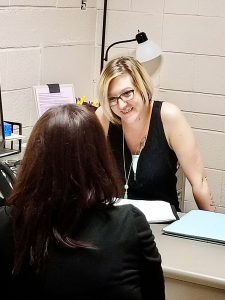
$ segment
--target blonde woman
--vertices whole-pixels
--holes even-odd
[[[111,144],[112,149],[122,175],[124,182],[124,198],[154,200],[163,200],[173,204],[178,211],[180,211],[176,188],[177,179],[176,174],[179,163],[192,187],[193,194],[197,205],[199,209],[208,210],[214,210],[213,203],[200,153],[195,140],[192,130],[178,107],[170,103],[162,101],[153,101],[152,96],[152,90],[149,77],[143,66],[135,59],[131,57],[120,57],[108,62],[100,77],[97,90],[99,99],[101,106],[95,111]]]

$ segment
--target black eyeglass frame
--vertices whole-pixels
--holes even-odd
[[[119,99],[126,103],[127,102],[132,101],[134,97],[134,89],[130,89],[132,90],[128,90],[122,93],[117,97],[116,96],[114,97],[109,97],[108,99],[110,107],[116,106],[118,103],[118,101]],[[131,97],[130,99],[126,99],[124,98],[126,93],[127,95],[128,93],[132,93],[130,97]]]

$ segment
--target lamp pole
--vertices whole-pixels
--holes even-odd
[[[107,0],[104,0],[103,18],[102,35],[101,53],[101,61],[100,72],[102,71],[104,64],[104,54],[105,42],[105,38],[106,22],[107,6]]]

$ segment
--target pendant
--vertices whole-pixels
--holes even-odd
[[[127,191],[129,186],[126,184],[124,186],[125,190],[124,199],[128,199],[128,195]]]

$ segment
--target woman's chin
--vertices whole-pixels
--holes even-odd
[[[121,120],[125,121],[126,123],[130,123],[134,122],[137,118],[137,115],[133,109],[132,110],[126,113],[122,113],[121,116]]]

